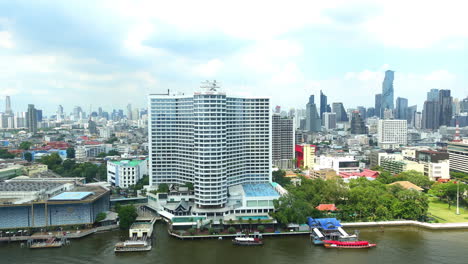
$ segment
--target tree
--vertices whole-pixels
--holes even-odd
[[[119,223],[119,227],[122,229],[128,229],[136,219],[138,215],[135,207],[131,205],[126,205],[128,206],[121,206],[118,211]]]
[[[68,159],[72,159],[75,158],[75,149],[73,147],[69,147],[69,149],[68,147],[66,151],[67,157]]]
[[[260,233],[263,233],[265,231],[265,227],[263,225],[259,225],[257,228]]]
[[[98,213],[96,217],[95,222],[99,222],[103,220],[107,217],[106,213],[102,212],[100,213]]]
[[[29,162],[31,162],[33,159],[32,153],[28,152],[25,152],[24,155],[24,159]]]
[[[290,184],[291,180],[289,178],[285,177],[286,173],[284,170],[277,170],[272,172],[273,180],[275,182],[281,185],[281,186],[285,186],[289,184]]]
[[[193,228],[189,228],[191,229],[188,229],[189,234],[193,236],[196,232],[197,231]]]
[[[161,193],[165,193],[169,192],[169,186],[165,183],[161,183],[163,184],[159,184],[158,187],[158,192]]]
[[[401,173],[395,177],[396,182],[397,181],[409,181],[416,185],[421,187],[425,189],[429,189],[431,187],[432,183],[427,176],[420,172],[412,170],[409,171],[406,171]]]
[[[228,232],[231,234],[233,234],[237,231],[236,230],[235,228],[231,226],[231,227],[228,228]]]
[[[107,156],[120,156],[120,153],[116,150],[110,150],[107,154]]]
[[[0,149],[0,159],[13,159],[15,156],[13,154],[9,153],[7,149]]]
[[[52,153],[52,154],[45,156],[42,157],[39,161],[43,164],[47,165],[49,169],[54,171],[57,167],[61,165],[62,161],[62,160],[58,154],[56,153]]]
[[[25,150],[29,150],[32,145],[32,143],[27,141],[24,141],[20,143],[19,148]]]

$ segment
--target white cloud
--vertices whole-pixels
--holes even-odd
[[[223,63],[221,60],[217,59],[212,59],[206,63],[195,66],[194,70],[195,74],[199,75],[199,76],[208,78],[212,77],[215,77],[222,68],[223,67]]]
[[[0,31],[0,48],[3,48],[10,49],[14,48],[14,44],[12,39],[12,35],[10,32],[6,31]]]

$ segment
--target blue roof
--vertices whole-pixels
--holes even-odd
[[[319,228],[325,230],[337,230],[339,226],[340,228],[341,226],[340,221],[335,218],[313,218],[309,217],[307,220],[307,224],[312,228]]]
[[[244,192],[247,197],[255,197],[274,196],[279,196],[279,194],[278,194],[270,183],[257,183],[255,184],[244,184],[242,185]]]
[[[93,192],[64,192],[62,193],[57,195],[49,199],[49,200],[54,201],[63,201],[78,200],[82,200],[87,197],[94,194]]]

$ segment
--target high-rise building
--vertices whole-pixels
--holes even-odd
[[[312,132],[316,132],[321,131],[321,122],[319,114],[317,111],[317,109],[316,105],[314,101],[314,95],[309,96],[309,101],[306,106],[306,130]]]
[[[351,118],[351,134],[367,134],[367,128],[365,124],[364,120],[361,116],[359,110],[358,112],[357,110],[353,112]]]
[[[102,117],[103,111],[102,107],[98,107],[98,117]]]
[[[272,154],[273,164],[282,169],[288,169],[294,167],[293,161],[294,157],[294,139],[295,141],[294,133],[293,118],[284,118],[277,114],[273,114],[272,119]]]
[[[394,77],[394,71],[388,70],[385,73],[385,77],[382,86],[382,97],[381,106],[382,112],[386,110],[384,109],[389,109],[393,110],[394,108],[394,89],[393,85]]]
[[[438,102],[436,101],[425,101],[423,110],[422,115],[422,128],[427,129],[438,129],[439,127],[439,117],[440,115],[439,111],[440,111]]]
[[[413,105],[413,106],[408,107],[406,113],[406,119],[408,123],[409,124],[413,124],[414,113],[417,112],[417,105]]]
[[[75,106],[73,109],[73,119],[75,120],[79,120],[82,116],[82,108],[79,106]]]
[[[322,121],[323,123],[323,113],[328,112],[327,109],[327,97],[321,90],[320,93],[320,118]]]
[[[133,115],[132,108],[131,104],[128,104],[127,107],[127,119],[129,120],[133,120]]]
[[[383,119],[394,119],[394,111],[391,109],[384,109],[383,114]]]
[[[378,129],[378,143],[381,148],[386,149],[392,149],[397,148],[403,145],[407,145],[407,133],[408,135],[407,126],[407,120],[379,120]]]
[[[452,114],[455,115],[459,115],[461,112],[460,106],[460,102],[458,98],[454,98],[452,104]]]
[[[440,106],[439,115],[440,113],[439,122],[439,126],[449,126],[452,118],[452,103],[453,99],[451,96],[451,91],[449,90],[439,90],[439,98],[438,103]]]
[[[406,98],[398,97],[396,101],[395,115],[395,119],[405,120],[407,119],[407,115],[408,101]]]
[[[437,89],[431,89],[427,94],[427,100],[430,101],[437,102],[439,99],[439,90]]]
[[[422,113],[420,112],[414,112],[412,121],[413,127],[417,129],[421,129],[422,127]]]
[[[37,122],[42,122],[43,120],[43,114],[42,110],[38,109],[36,109],[37,118]]]
[[[464,98],[460,103],[460,111],[461,113],[468,112],[468,97],[466,98]]]
[[[324,114],[324,125],[325,129],[330,130],[335,129],[336,127],[336,113],[333,113],[327,112],[325,113]]]
[[[28,129],[28,131],[34,134],[37,133],[37,112],[34,106],[34,104],[29,104],[28,107],[26,117],[26,125]]]
[[[9,116],[12,116],[13,114],[13,110],[12,112],[11,105],[10,96],[6,96],[5,101],[5,114]]]
[[[367,107],[366,118],[371,118],[375,116],[376,116],[375,108],[373,107],[369,107],[368,109]]]
[[[358,110],[360,115],[363,120],[367,119],[367,110],[366,108],[362,106],[358,106],[357,109]]]
[[[332,104],[332,112],[335,113],[336,113],[336,121],[339,122],[348,122],[349,120],[345,109],[343,105],[343,103],[339,102]]]
[[[230,97],[220,90],[215,82],[207,82],[201,89],[192,96],[182,95],[150,95],[148,103],[149,119],[149,172],[151,185],[166,183],[182,184],[193,183],[195,196],[192,214],[205,214],[201,211],[216,209],[216,215],[223,215],[228,197],[228,187],[246,183],[266,183],[271,181],[271,120],[269,98],[246,98]]]
[[[381,108],[382,98],[382,94],[376,94],[375,97],[375,116],[378,116],[376,117],[382,118],[383,114]]]
[[[447,148],[449,155],[449,162],[450,170],[460,172],[468,173],[468,141],[464,140],[466,141],[454,142],[448,142],[448,146]]]
[[[56,115],[56,119],[59,123],[60,122],[63,120],[64,116],[63,106],[61,105],[59,105],[57,109]]]

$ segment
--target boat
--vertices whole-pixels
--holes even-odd
[[[369,243],[368,241],[344,241],[328,240],[324,240],[324,247],[327,248],[347,248],[352,249],[352,248],[356,249],[361,248],[371,248],[376,247],[376,244]]]
[[[252,236],[250,236],[242,234],[238,234],[232,241],[232,242],[234,245],[245,246],[256,246],[263,245],[263,240],[261,235],[259,234],[255,234]]]
[[[29,247],[31,249],[52,248],[59,248],[63,246],[63,242],[61,241],[56,240],[56,239],[57,238],[53,237],[51,238],[50,238],[45,241],[36,242],[32,242]]]
[[[124,242],[120,242],[116,243],[115,247],[114,252],[118,253],[119,252],[137,252],[150,251],[152,248],[151,244],[147,241],[141,240],[137,240],[131,241],[133,240],[128,240]]]

